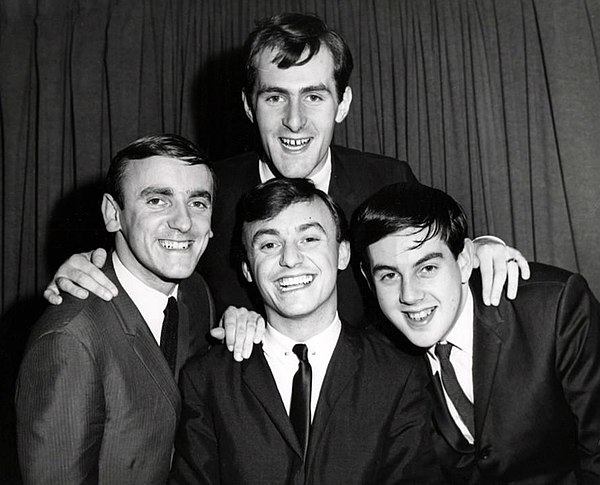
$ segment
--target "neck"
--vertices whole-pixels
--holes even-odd
[[[331,324],[336,314],[337,306],[330,306],[317,310],[308,315],[302,316],[285,316],[275,312],[275,311],[266,307],[267,320],[271,326],[284,335],[297,342],[304,342],[325,330]]]

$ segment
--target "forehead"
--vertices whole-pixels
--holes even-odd
[[[301,65],[297,65],[284,69],[279,68],[273,60],[279,51],[272,49],[266,49],[262,51],[257,55],[255,63],[257,71],[257,87],[261,88],[273,86],[282,87],[295,87],[315,85],[321,83],[325,84],[334,82],[334,63],[332,54],[326,46],[322,45],[318,53],[311,58],[307,63]],[[307,49],[300,60],[307,55]]]
[[[427,229],[409,228],[395,232],[383,238],[368,246],[367,251],[370,261],[372,265],[392,265],[397,266],[410,265],[424,255],[434,252],[445,254],[451,254],[446,242],[441,239],[439,234],[423,242],[427,234]]]
[[[310,201],[294,203],[284,209],[271,219],[255,221],[244,224],[243,232],[245,238],[252,238],[259,232],[265,231],[274,232],[282,234],[296,233],[301,232],[314,223],[319,224],[323,229],[327,235],[335,235],[336,231],[335,222],[333,216],[323,201],[319,197]]]
[[[177,192],[195,192],[202,191],[212,193],[214,189],[211,171],[206,165],[201,164],[191,165],[179,159],[161,156],[154,156],[143,159],[128,161],[123,177],[122,188],[124,194],[138,195],[140,190],[150,187],[169,188]]]

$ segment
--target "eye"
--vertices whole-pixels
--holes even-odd
[[[320,237],[316,236],[308,236],[304,238],[302,242],[306,244],[312,244],[320,241],[321,239]]]
[[[312,93],[306,96],[306,100],[310,103],[313,104],[317,104],[323,101],[324,99],[325,98],[321,95]]]
[[[210,208],[210,202],[205,199],[198,199],[190,202],[190,205],[194,208],[200,209],[204,210]]]
[[[382,282],[387,283],[392,282],[396,280],[398,276],[398,274],[394,272],[385,272],[378,274],[377,279]]]
[[[274,241],[267,241],[260,243],[258,246],[260,251],[261,251],[268,254],[276,251],[279,249],[280,245],[278,242]]]
[[[431,276],[435,274],[438,268],[436,265],[429,264],[424,266],[420,269],[420,274],[426,276]]]
[[[284,100],[282,96],[278,94],[274,94],[270,95],[265,98],[265,102],[269,104],[278,104],[280,103]]]
[[[158,197],[153,197],[149,199],[145,202],[150,206],[155,207],[161,207],[165,205],[166,203],[164,200]]]

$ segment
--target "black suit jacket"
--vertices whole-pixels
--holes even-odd
[[[66,295],[62,305],[49,307],[34,328],[21,366],[16,395],[17,429],[19,460],[25,484],[163,484],[168,477],[173,441],[180,412],[181,402],[176,381],[156,341],[137,308],[117,280],[109,257],[105,273],[118,287],[120,294],[108,303],[94,296],[81,300]],[[198,274],[180,284],[177,371],[195,353],[206,351],[208,347],[206,336],[213,319],[212,303],[206,285]]]
[[[259,154],[248,153],[214,164],[218,187],[212,220],[214,236],[210,242],[199,266],[213,293],[218,315],[229,305],[242,306],[261,310],[260,298],[253,285],[246,283],[240,271],[240,228],[237,216],[237,205],[242,195],[259,183]],[[361,202],[377,190],[390,183],[416,180],[408,164],[391,158],[332,145],[332,172],[329,193],[342,208],[348,218]],[[338,301],[340,317],[352,324],[359,324],[364,312],[365,302],[373,302],[372,298],[360,275],[357,267],[353,266],[340,274],[338,281]]]
[[[176,448],[170,484],[312,484],[348,485],[355,484],[440,484],[440,478],[430,438],[430,407],[426,392],[427,376],[424,361],[418,356],[409,356],[397,350],[377,332],[361,330],[344,326],[328,367],[313,421],[305,468],[302,461],[302,452],[260,344],[256,345],[249,360],[237,364],[223,347],[214,348],[204,357],[192,360],[182,371],[180,384],[183,401],[182,421],[176,440]]]
[[[439,380],[432,380],[430,390],[434,396],[436,448],[443,464],[455,483],[600,484],[600,306],[582,277],[554,267],[531,263],[532,275],[529,280],[520,282],[517,298],[513,301],[503,299],[497,308],[483,306],[478,277],[471,278],[475,309],[473,353],[473,373],[475,425],[475,446],[470,448],[439,399]]]

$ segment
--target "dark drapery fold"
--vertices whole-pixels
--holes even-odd
[[[0,155],[3,163],[0,208],[1,253],[0,258],[1,355],[15,356],[39,307],[32,304],[60,261],[72,251],[92,248],[106,242],[98,207],[99,181],[116,149],[143,134],[174,131],[202,144],[215,160],[253,147],[253,130],[244,117],[240,97],[240,49],[256,18],[284,11],[315,12],[345,36],[354,54],[355,70],[351,80],[354,98],[349,118],[337,129],[336,143],[406,159],[422,182],[447,190],[465,206],[473,234],[493,233],[521,250],[530,259],[558,265],[583,273],[596,293],[600,292],[599,203],[595,200],[600,179],[600,61],[600,2],[587,0],[348,0],[343,2],[284,0],[5,0],[0,3]],[[16,370],[15,364],[1,366],[10,378]]]

